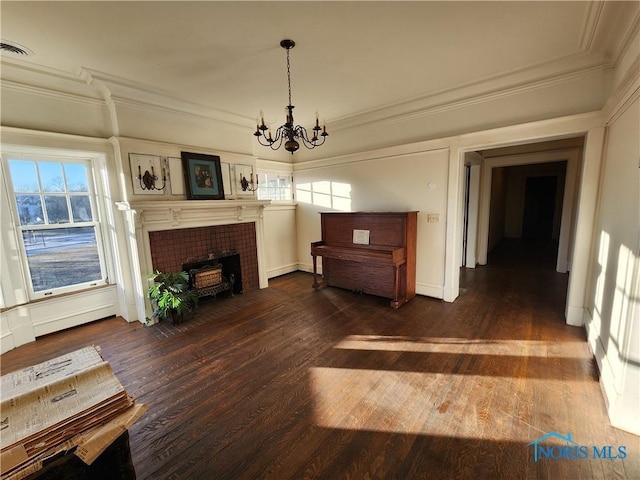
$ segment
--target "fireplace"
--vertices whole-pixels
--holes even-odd
[[[226,254],[238,254],[241,268],[242,289],[245,293],[251,290],[268,286],[265,258],[263,210],[271,201],[251,200],[189,201],[158,200],[160,201],[116,202],[117,207],[124,215],[130,241],[131,269],[135,282],[129,296],[135,304],[135,316],[130,314],[128,318],[144,321],[150,317],[150,306],[147,300],[148,279],[155,270],[168,272],[181,271],[185,264],[213,256],[222,256]]]
[[[241,266],[240,257],[239,253],[219,252],[212,255],[208,255],[206,259],[190,262],[182,265],[182,270],[189,273],[190,279],[190,286],[196,286],[196,275],[203,271],[213,268],[220,269],[220,274],[224,281],[229,283],[228,288],[232,295],[243,293],[242,271]]]

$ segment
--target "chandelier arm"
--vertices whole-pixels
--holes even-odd
[[[264,135],[256,136],[258,141],[260,145],[265,146],[269,146],[271,145]],[[264,138],[264,142],[263,140]]]
[[[276,131],[273,137],[269,138],[265,132],[267,129],[263,131],[258,131],[254,134],[257,138],[260,145],[264,146],[268,146],[274,149],[278,149],[282,142],[282,131],[283,127],[281,125]],[[274,148],[275,144],[279,145]]]
[[[309,138],[308,132],[305,127],[300,125],[296,125],[293,130],[294,132],[294,136],[301,139],[303,144],[306,148],[311,149],[322,145],[325,141],[328,135],[322,136],[319,139],[316,134],[315,138]]]
[[[283,140],[285,136],[283,132],[283,127],[281,126],[276,130],[275,135],[270,142],[269,146],[272,150],[276,150],[279,149],[282,144]]]
[[[302,140],[305,145],[314,143],[309,139],[309,137],[306,128],[300,125],[296,125],[293,129],[294,133],[294,135]]]
[[[326,135],[325,137],[319,138],[317,138],[315,142],[312,143],[313,146],[307,148],[313,148],[318,147],[324,144],[326,139]]]

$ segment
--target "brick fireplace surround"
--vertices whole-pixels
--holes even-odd
[[[148,232],[153,269],[165,272],[173,272],[180,271],[184,263],[206,258],[209,253],[229,252],[240,253],[243,290],[247,292],[259,288],[258,264],[256,242],[256,228],[254,222],[157,231]]]

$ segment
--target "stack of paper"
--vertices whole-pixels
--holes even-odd
[[[77,455],[89,464],[114,440],[139,418],[146,409],[144,405],[136,404],[116,378],[109,364],[103,360],[97,347],[91,346],[31,367],[2,376],[1,381],[0,469],[3,479],[19,479],[40,469],[45,460],[62,451],[74,450]]]

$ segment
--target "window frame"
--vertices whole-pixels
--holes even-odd
[[[109,272],[108,264],[109,256],[105,243],[104,226],[104,212],[102,202],[103,193],[98,180],[100,173],[100,165],[96,162],[97,158],[79,152],[49,153],[27,153],[19,151],[6,150],[2,152],[2,163],[9,202],[16,243],[19,254],[23,280],[29,300],[36,300],[55,297],[69,293],[73,293],[108,284]],[[23,234],[26,231],[43,231],[67,228],[86,228],[91,227],[95,235],[100,271],[100,279],[36,291],[29,266],[29,260]],[[12,160],[23,161],[30,161],[38,164],[46,162],[52,162],[61,164],[64,172],[64,164],[80,164],[85,166],[87,175],[87,192],[70,192],[65,188],[64,192],[50,192],[43,190],[39,180],[37,192],[15,192],[14,187],[12,173],[8,163]],[[69,208],[69,218],[67,223],[46,223],[30,225],[21,224],[16,194],[32,194],[41,197],[44,220],[48,219],[44,198],[52,193],[56,195],[64,196],[68,207],[71,207],[71,196],[88,195],[93,219],[89,221],[74,221],[73,209]],[[37,173],[40,177],[40,171],[38,166]]]
[[[293,174],[289,172],[264,170],[262,170],[257,172],[257,177],[259,180],[259,187],[255,197],[259,200],[270,200],[273,202],[289,203],[294,201],[295,197],[294,192]],[[269,181],[274,179],[279,183],[279,179],[285,179],[288,185],[284,187],[277,186],[275,187],[267,187]],[[273,196],[268,194],[266,198],[261,196],[261,192],[266,190],[268,192],[273,191],[277,193]],[[288,194],[280,195],[276,192],[288,191]],[[288,198],[279,198],[284,196]]]

